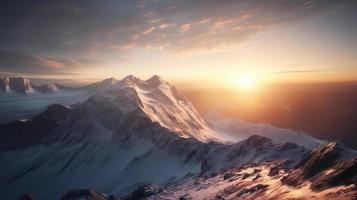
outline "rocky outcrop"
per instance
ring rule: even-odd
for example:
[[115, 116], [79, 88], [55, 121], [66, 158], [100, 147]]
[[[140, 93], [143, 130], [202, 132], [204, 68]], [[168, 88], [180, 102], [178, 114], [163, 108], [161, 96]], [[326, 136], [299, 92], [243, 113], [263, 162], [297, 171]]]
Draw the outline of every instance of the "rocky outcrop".
[[245, 142], [245, 145], [253, 147], [259, 147], [267, 143], [272, 143], [272, 140], [268, 138], [257, 135], [252, 135], [254, 136], [250, 136]]
[[275, 175], [279, 174], [280, 169], [278, 168], [280, 167], [272, 167], [269, 171], [268, 176], [272, 177], [273, 176], [277, 176]]
[[353, 184], [357, 177], [357, 160], [356, 155], [352, 152], [348, 153], [346, 149], [336, 142], [331, 143], [327, 144], [320, 147], [309, 154], [286, 176], [281, 179], [281, 183], [291, 186], [298, 186], [307, 180], [311, 181], [311, 189], [315, 191], [321, 191], [325, 189], [342, 185], [346, 185]]
[[29, 92], [33, 91], [33, 86], [32, 82], [28, 79], [20, 77], [15, 77], [7, 78], [9, 77], [5, 77], [0, 79], [0, 90], [5, 91], [13, 91], [19, 93], [25, 94]]
[[163, 191], [163, 189], [158, 186], [154, 184], [147, 184], [139, 187], [135, 190], [132, 192], [131, 196], [128, 196], [121, 199], [126, 200], [140, 200], [145, 199], [153, 195], [159, 194], [159, 193]]
[[312, 180], [311, 188], [315, 191], [321, 191], [325, 189], [342, 185], [356, 184], [357, 176], [357, 158], [354, 159], [348, 160], [347, 160], [337, 164], [330, 169], [328, 171], [313, 179]]

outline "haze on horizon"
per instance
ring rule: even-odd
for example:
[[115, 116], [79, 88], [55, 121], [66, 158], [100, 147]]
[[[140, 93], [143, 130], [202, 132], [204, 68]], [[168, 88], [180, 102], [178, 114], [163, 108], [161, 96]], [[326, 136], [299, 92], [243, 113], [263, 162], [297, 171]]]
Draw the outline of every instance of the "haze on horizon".
[[120, 78], [130, 74], [145, 78], [157, 73], [167, 79], [182, 82], [198, 81], [229, 84], [241, 83], [252, 78], [261, 81], [357, 81], [357, 2], [352, 0], [318, 0], [262, 1], [220, 0], [153, 0], [113, 1], [39, 1], [32, 0], [26, 1], [2, 1], [0, 9], [0, 76], [25, 76], [31, 78], [71, 79], [84, 80], [114, 77]]

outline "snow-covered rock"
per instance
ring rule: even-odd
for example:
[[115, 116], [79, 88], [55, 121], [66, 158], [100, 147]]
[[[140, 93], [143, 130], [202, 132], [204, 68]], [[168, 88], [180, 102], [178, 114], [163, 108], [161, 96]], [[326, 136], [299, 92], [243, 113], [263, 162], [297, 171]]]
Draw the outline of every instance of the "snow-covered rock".
[[173, 131], [180, 135], [180, 137], [189, 138], [194, 138], [200, 141], [206, 142], [211, 141], [232, 141], [233, 139], [224, 133], [220, 133], [214, 130], [214, 128], [208, 123], [201, 116], [191, 103], [182, 95], [177, 91], [175, 87], [171, 85], [158, 76], [155, 75], [147, 80], [142, 80], [131, 75], [130, 75], [119, 81], [113, 78], [103, 80], [103, 81], [86, 86], [85, 88], [96, 94], [100, 93], [108, 95], [112, 95], [120, 92], [122, 89], [129, 88], [133, 89], [133, 94], [137, 100], [139, 106], [153, 122], [158, 122], [160, 125]]
[[20, 77], [3, 77], [5, 78], [0, 78], [0, 90], [4, 93], [8, 93], [15, 92], [23, 94], [31, 94], [36, 92], [33, 87], [33, 86], [32, 82], [28, 79]]
[[[213, 176], [197, 177], [191, 177], [169, 186], [162, 192], [147, 199], [152, 200], [171, 200], [182, 199], [186, 200], [203, 199], [221, 199], [230, 200], [239, 199], [246, 200], [255, 199], [259, 200], [272, 199], [299, 199], [303, 200], [314, 199], [354, 199], [357, 195], [356, 184], [345, 182], [340, 185], [333, 185], [321, 191], [316, 191], [311, 188], [311, 183], [307, 181], [303, 183], [298, 187], [292, 187], [284, 185], [281, 181], [282, 177], [287, 175], [289, 170], [281, 167], [279, 162], [266, 162], [250, 165], [246, 165], [238, 168], [234, 168], [211, 175]], [[277, 173], [273, 176], [269, 175], [273, 168]], [[224, 178], [226, 174], [230, 174], [229, 178]]]

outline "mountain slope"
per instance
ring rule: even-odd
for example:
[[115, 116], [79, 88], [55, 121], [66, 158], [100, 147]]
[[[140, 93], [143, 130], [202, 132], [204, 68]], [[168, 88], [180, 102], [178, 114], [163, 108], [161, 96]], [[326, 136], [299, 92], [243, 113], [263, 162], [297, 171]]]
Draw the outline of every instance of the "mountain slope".
[[207, 120], [215, 127], [217, 131], [223, 132], [239, 141], [247, 138], [253, 135], [258, 135], [272, 139], [276, 143], [281, 143], [288, 142], [297, 144], [305, 147], [311, 149], [317, 147], [326, 143], [326, 141], [315, 138], [303, 132], [294, 130], [274, 127], [269, 124], [265, 123], [261, 123], [257, 124], [248, 122], [237, 118], [224, 118], [219, 115], [216, 111], [211, 111], [205, 115]]
[[145, 81], [130, 75], [119, 81], [113, 78], [107, 79], [103, 81], [86, 86], [85, 88], [95, 94], [100, 93], [115, 93], [118, 89], [129, 88], [134, 89], [136, 98], [138, 98], [138, 103], [140, 107], [150, 118], [154, 122], [158, 122], [160, 125], [173, 131], [185, 138], [194, 138], [204, 142], [213, 140], [218, 141], [232, 141], [233, 139], [224, 133], [220, 133], [214, 130], [214, 128], [204, 120], [190, 102], [176, 90], [176, 88], [156, 75]]
[[35, 145], [36, 142], [47, 135], [52, 130], [56, 127], [68, 116], [70, 112], [70, 108], [57, 104], [53, 104], [46, 109], [43, 113], [37, 116], [31, 120], [18, 120], [14, 122], [6, 124], [0, 124], [0, 151], [19, 150]]
[[[357, 198], [357, 152], [343, 147], [339, 144], [332, 142], [316, 149], [308, 154], [292, 169], [279, 161], [262, 162], [245, 165], [241, 167], [220, 171], [209, 176], [198, 177], [191, 177], [171, 185], [161, 192], [148, 198], [153, 200], [194, 199], [260, 199], [264, 200], [269, 199], [299, 199], [303, 200], [312, 199], [340, 199], [350, 200]], [[262, 139], [260, 143], [266, 143], [267, 139]]]
[[[116, 101], [111, 103], [109, 99], [102, 96], [94, 96], [87, 101], [73, 110], [65, 123], [58, 127], [47, 137], [41, 141], [42, 145], [38, 145], [25, 151], [18, 151], [4, 152], [0, 154], [1, 163], [7, 163], [1, 166], [0, 178], [1, 182], [0, 196], [14, 199], [19, 193], [34, 192], [42, 199], [52, 199], [53, 195], [59, 195], [69, 189], [79, 187], [95, 187], [107, 191], [118, 193], [129, 191], [139, 182], [152, 181], [163, 184], [177, 176], [182, 176], [189, 172], [197, 173], [200, 169], [200, 162], [195, 160], [195, 156], [188, 156], [192, 150], [198, 151], [203, 148], [200, 142], [187, 140], [180, 142], [181, 138], [165, 129], [158, 124], [152, 122], [141, 112], [135, 107], [131, 107], [131, 101], [117, 97]], [[168, 160], [167, 164], [156, 162], [160, 160]], [[120, 106], [114, 105], [120, 102]], [[15, 192], [12, 188], [17, 188]]]

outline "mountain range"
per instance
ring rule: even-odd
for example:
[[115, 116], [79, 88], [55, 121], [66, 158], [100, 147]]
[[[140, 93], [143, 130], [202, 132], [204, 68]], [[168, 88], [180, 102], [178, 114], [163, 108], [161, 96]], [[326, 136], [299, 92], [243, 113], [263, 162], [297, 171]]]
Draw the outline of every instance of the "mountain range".
[[73, 97], [69, 104], [42, 104], [47, 107], [31, 118], [18, 120], [0, 125], [0, 198], [5, 199], [16, 199], [24, 194], [21, 198], [33, 199], [32, 194], [38, 199], [61, 199], [65, 200], [94, 199], [235, 199], [261, 199], [302, 198], [349, 199], [355, 197], [357, 175], [356, 152], [336, 143], [319, 140], [302, 133], [291, 130], [283, 130], [267, 125], [258, 125], [239, 123], [235, 120], [207, 121], [176, 88], [157, 75], [146, 80], [142, 80], [133, 76], [128, 76], [121, 80], [112, 78], [78, 88], [69, 88], [56, 85], [35, 87], [28, 79], [10, 78], [2, 78], [4, 84], [0, 85], [6, 91], [14, 91], [24, 94], [39, 95], [54, 91], [74, 90], [81, 91], [81, 98]]
[[71, 89], [56, 83], [49, 84], [45, 84], [38, 86], [35, 85], [28, 79], [20, 77], [5, 77], [0, 79], [0, 92], [3, 93], [14, 93], [23, 94], [44, 93], [49, 93], [67, 90]]

